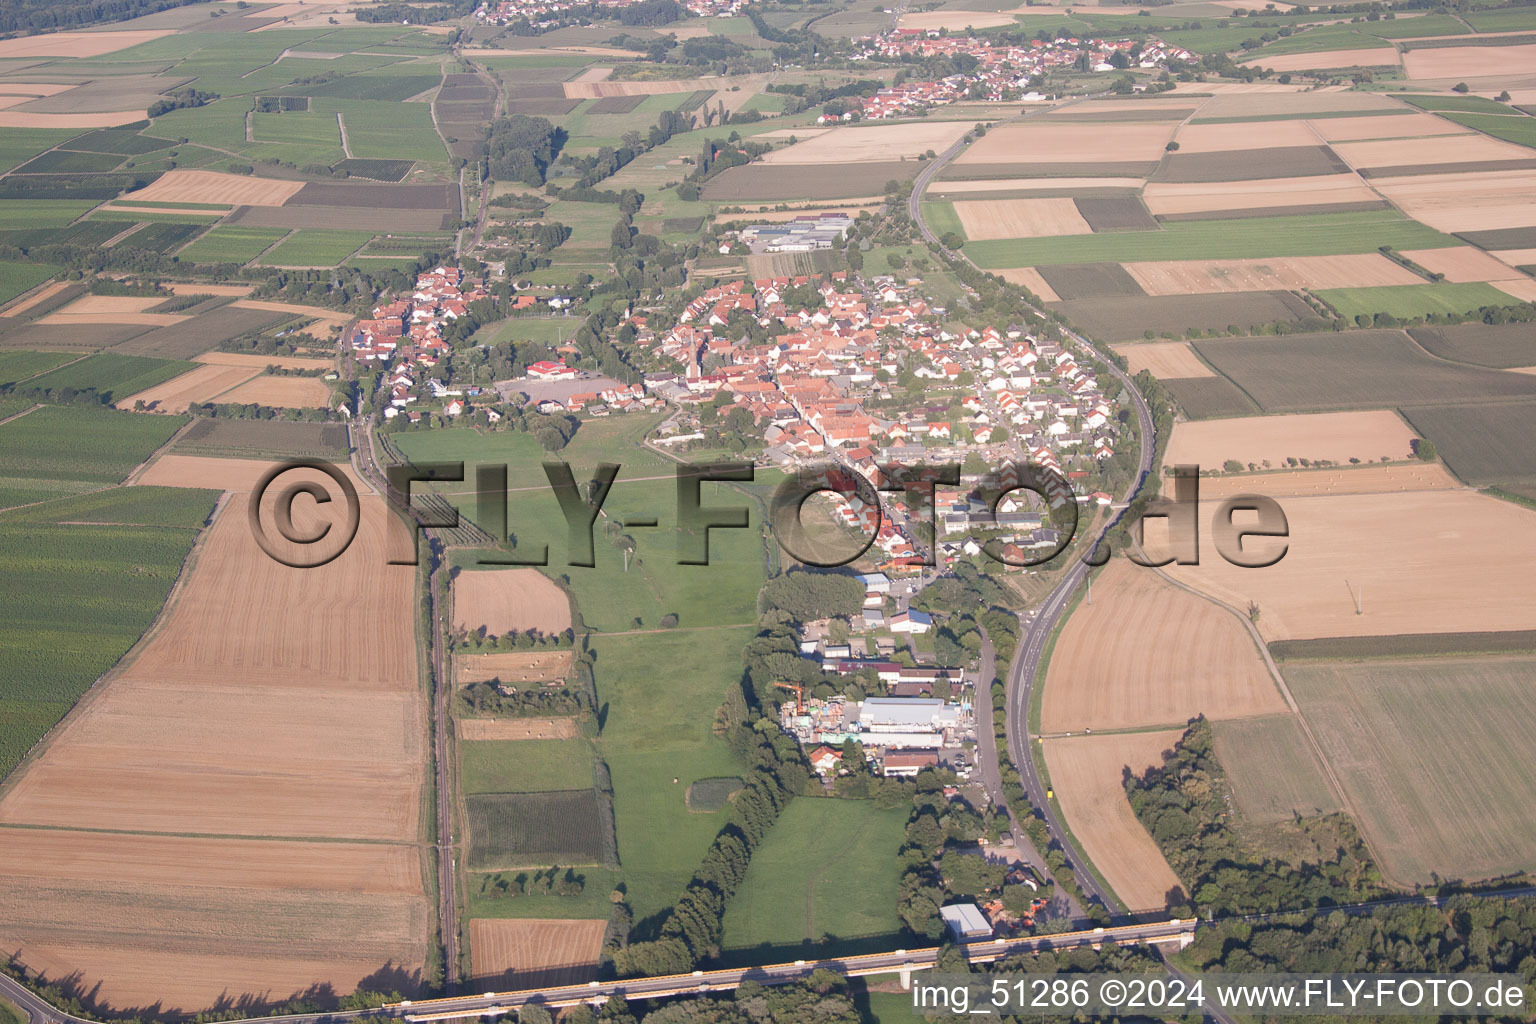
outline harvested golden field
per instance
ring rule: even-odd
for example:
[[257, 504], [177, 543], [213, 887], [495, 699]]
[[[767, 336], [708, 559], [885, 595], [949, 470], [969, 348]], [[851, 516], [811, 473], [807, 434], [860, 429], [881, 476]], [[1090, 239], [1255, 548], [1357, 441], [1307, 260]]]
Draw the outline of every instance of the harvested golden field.
[[1390, 111], [1404, 109], [1399, 102], [1377, 94], [1328, 90], [1306, 91], [1300, 86], [1282, 86], [1277, 83], [1195, 83], [1181, 84], [1177, 89], [1195, 92], [1215, 92], [1215, 96], [1201, 106], [1198, 115], [1201, 119], [1270, 117], [1284, 115], [1303, 117], [1314, 114], [1362, 111]]
[[1060, 301], [1059, 296], [1035, 267], [1025, 267], [1023, 268], [1013, 268], [996, 271], [1006, 282], [1024, 287], [1036, 295], [1041, 301], [1048, 302]]
[[[1165, 144], [1172, 139], [1174, 126], [1169, 124], [1122, 124], [1107, 132], [1103, 125], [1029, 122], [999, 126], [963, 151], [955, 162], [959, 164], [990, 163], [1051, 163], [1156, 161], [1162, 159]], [[1003, 187], [992, 182], [992, 188]]]
[[[15, 110], [0, 110], [0, 128], [84, 129], [110, 127], [129, 124], [144, 119], [144, 108], [122, 111], [64, 113], [26, 112]], [[126, 33], [110, 33], [114, 35], [121, 35]]]
[[1144, 183], [1143, 179], [1131, 177], [1042, 177], [1038, 178], [1012, 178], [965, 181], [961, 180], [932, 182], [925, 193], [928, 198], [934, 198], [972, 193], [1001, 192], [1033, 190], [1048, 191], [1080, 190], [1100, 188], [1129, 189], [1140, 189]]
[[1377, 139], [1399, 139], [1432, 136], [1467, 134], [1472, 131], [1454, 122], [1427, 113], [1318, 119], [1309, 123], [1328, 143]]
[[973, 127], [971, 123], [936, 121], [862, 127], [840, 127], [826, 133], [765, 154], [760, 161], [767, 164], [814, 165], [912, 159], [930, 150], [942, 152], [961, 138]]
[[522, 919], [471, 919], [469, 929], [473, 979], [495, 989], [511, 989], [579, 984], [595, 978], [606, 922], [601, 920]]
[[[259, 459], [227, 458], [165, 454], [156, 459], [130, 480], [134, 485], [203, 488], [248, 493], [272, 465], [271, 461]], [[361, 493], [371, 492], [371, 486], [358, 478], [347, 465], [337, 466]]]
[[571, 627], [570, 603], [566, 594], [551, 580], [535, 568], [463, 571], [455, 578], [452, 585], [455, 627], [472, 631], [484, 626], [489, 634], [500, 635], [510, 631], [537, 630], [546, 634], [559, 633]]
[[959, 201], [953, 204], [967, 237], [972, 240], [1042, 237], [1060, 235], [1088, 234], [1093, 230], [1070, 197]]
[[331, 390], [322, 380], [312, 377], [258, 375], [248, 379], [220, 397], [220, 402], [235, 403], [252, 403], [277, 408], [316, 408], [326, 406], [330, 400]]
[[1287, 147], [1311, 147], [1319, 145], [1319, 139], [1305, 120], [1277, 120], [1277, 121], [1192, 124], [1182, 126], [1174, 137], [1179, 146], [1179, 154], [1190, 154]]
[[140, 45], [151, 40], [172, 34], [170, 30], [124, 30], [120, 31], [101, 31], [63, 32], [0, 40], [0, 59], [40, 57], [93, 57]]
[[1490, 253], [1511, 267], [1536, 265], [1536, 247], [1526, 249], [1498, 250]]
[[1355, 173], [1299, 177], [1204, 183], [1149, 182], [1145, 188], [1144, 199], [1149, 211], [1155, 215], [1172, 215], [1229, 210], [1258, 209], [1377, 201], [1381, 198]]
[[1153, 110], [1188, 110], [1192, 105], [1191, 98], [1169, 96], [1165, 97], [1122, 100], [1107, 100], [1097, 99], [1087, 103], [1077, 104], [1065, 108], [1063, 113], [1090, 113]]
[[131, 410], [142, 400], [148, 411], [173, 414], [184, 413], [190, 403], [208, 402], [255, 376], [260, 370], [249, 367], [209, 364], [195, 369], [116, 402], [116, 408]]
[[1156, 377], [1163, 379], [1210, 377], [1217, 376], [1216, 372], [1200, 360], [1187, 342], [1170, 342], [1168, 343], [1128, 344], [1111, 346], [1116, 352], [1127, 359], [1130, 373], [1134, 375], [1146, 370]]
[[1461, 78], [1504, 76], [1529, 77], [1536, 64], [1536, 44], [1430, 48], [1410, 50], [1402, 57], [1408, 79]]
[[1464, 486], [1438, 464], [1415, 463], [1406, 464], [1381, 464], [1345, 468], [1305, 469], [1205, 478], [1200, 481], [1201, 500], [1217, 502], [1237, 495], [1258, 494], [1278, 499], [1292, 497], [1358, 494], [1398, 493], [1407, 491], [1460, 489]]
[[1482, 250], [1469, 246], [1459, 246], [1439, 249], [1401, 251], [1402, 255], [1434, 273], [1443, 274], [1446, 280], [1452, 282], [1478, 282], [1506, 280], [1514, 277], [1509, 266]]
[[461, 718], [456, 721], [456, 732], [459, 739], [469, 741], [507, 741], [531, 739], [566, 739], [578, 737], [581, 733], [574, 718], [511, 718], [507, 719]]
[[[1283, 504], [1291, 532], [1287, 555], [1275, 565], [1258, 570], [1231, 566], [1215, 550], [1210, 529], [1201, 529], [1200, 566], [1168, 566], [1172, 575], [1243, 610], [1257, 604], [1260, 630], [1268, 640], [1445, 632], [1501, 631], [1536, 628], [1536, 580], [1526, 569], [1536, 557], [1536, 512], [1467, 490], [1433, 490], [1399, 494], [1352, 494], [1287, 499]], [[1164, 521], [1147, 521], [1150, 553], [1166, 552]], [[1250, 542], [1258, 552], [1272, 551], [1276, 542], [1259, 539]], [[1362, 600], [1363, 613], [1357, 614], [1357, 596]]]
[[1264, 68], [1277, 72], [1288, 72], [1340, 68], [1396, 66], [1403, 61], [1396, 50], [1390, 46], [1358, 49], [1265, 55], [1261, 52], [1240, 62], [1245, 65]]
[[304, 186], [303, 182], [264, 178], [201, 170], [176, 169], [169, 171], [145, 188], [134, 193], [134, 199], [143, 202], [201, 203], [250, 206], [281, 206]]
[[1493, 286], [1520, 301], [1527, 302], [1536, 302], [1536, 281], [1526, 278], [1519, 278], [1510, 280], [1501, 280], [1492, 282]]
[[1178, 295], [1316, 288], [1366, 287], [1388, 285], [1423, 284], [1425, 279], [1378, 253], [1340, 255], [1226, 260], [1197, 260], [1163, 261], [1124, 264], [1125, 269], [1149, 295]]
[[164, 285], [174, 295], [190, 295], [241, 296], [248, 295], [254, 286], [239, 284], [208, 284], [196, 282], [168, 282]]
[[1411, 442], [1417, 435], [1397, 413], [1385, 410], [1246, 417], [1183, 422], [1176, 425], [1166, 451], [1165, 465], [1196, 464], [1205, 469], [1220, 469], [1227, 460], [1285, 468], [1287, 458], [1333, 461], [1346, 464], [1351, 457], [1372, 463], [1384, 455], [1396, 460], [1412, 458]]
[[19, 316], [47, 301], [64, 289], [70, 286], [71, 282], [65, 281], [54, 281], [46, 285], [0, 312], [0, 316], [9, 317]]
[[286, 369], [314, 370], [331, 368], [333, 364], [330, 359], [275, 355], [262, 355], [211, 351], [194, 357], [194, 361], [209, 364], [247, 367], [259, 371], [273, 365]]
[[1050, 660], [1040, 722], [1043, 733], [1137, 729], [1152, 726], [1181, 726], [1200, 713], [1212, 719], [1238, 718], [1288, 710], [1244, 625], [1227, 610], [1168, 583], [1153, 570], [1116, 557], [1094, 578], [1090, 602], [1080, 602], [1062, 629]]
[[492, 680], [510, 683], [554, 682], [564, 679], [570, 672], [573, 661], [573, 652], [568, 649], [551, 651], [525, 651], [462, 655], [457, 658], [458, 673], [461, 684]]
[[961, 33], [967, 28], [978, 29], [1016, 25], [1016, 18], [1008, 11], [978, 11], [957, 9], [916, 12], [903, 14], [899, 17], [898, 27], [904, 29], [946, 29]]
[[[1529, 159], [1530, 149], [1479, 134], [1462, 136], [1437, 136], [1414, 139], [1394, 139], [1345, 142], [1333, 146], [1334, 151], [1351, 166], [1357, 168], [1387, 168], [1398, 166], [1434, 165]], [[1484, 173], [1480, 175], [1492, 182], [1504, 180], [1508, 172]], [[1430, 178], [1441, 179], [1447, 175], [1412, 175], [1407, 180]], [[1372, 184], [1380, 187], [1386, 179], [1375, 179]]]
[[1162, 909], [1167, 905], [1167, 893], [1181, 884], [1157, 846], [1133, 813], [1121, 783], [1126, 766], [1138, 774], [1162, 762], [1161, 753], [1172, 748], [1183, 734], [1182, 728], [1172, 731], [1101, 735], [1046, 740], [1042, 745], [1051, 783], [1068, 823], [1087, 856], [1118, 897], [1132, 910]]
[[[404, 972], [407, 989], [423, 964], [429, 920], [417, 845], [425, 755], [425, 718], [413, 644], [414, 569], [386, 564], [383, 500], [364, 497], [358, 538], [338, 560], [318, 569], [288, 569], [257, 549], [239, 499], [224, 503], [156, 630], [71, 713], [36, 760], [20, 772], [0, 801], [0, 823], [143, 834], [17, 833], [26, 843], [63, 845], [67, 850], [51, 857], [8, 843], [0, 864], [0, 935], [30, 966], [61, 976], [80, 971], [82, 986], [119, 1008], [159, 1001], [197, 1011], [226, 993], [275, 1000], [326, 982], [345, 992], [390, 963]], [[294, 516], [301, 531], [315, 526], [301, 504]], [[273, 842], [281, 840], [324, 838], [342, 842]]]
[[262, 300], [240, 299], [231, 304], [236, 307], [290, 313], [319, 320], [323, 325], [331, 330], [338, 330], [355, 318], [350, 314], [338, 310], [304, 305]]
[[[1503, 228], [1536, 225], [1536, 207], [1528, 200], [1536, 186], [1536, 171], [1470, 172], [1380, 178], [1374, 181], [1376, 188], [1404, 212], [1425, 224], [1445, 232], [1492, 230]], [[1495, 142], [1489, 139], [1466, 140], [1469, 146]]]
[[84, 295], [63, 307], [38, 319], [37, 323], [47, 325], [136, 324], [152, 326], [166, 326], [179, 323], [187, 318], [181, 315], [144, 312], [149, 308], [166, 300], [157, 296], [130, 296]]

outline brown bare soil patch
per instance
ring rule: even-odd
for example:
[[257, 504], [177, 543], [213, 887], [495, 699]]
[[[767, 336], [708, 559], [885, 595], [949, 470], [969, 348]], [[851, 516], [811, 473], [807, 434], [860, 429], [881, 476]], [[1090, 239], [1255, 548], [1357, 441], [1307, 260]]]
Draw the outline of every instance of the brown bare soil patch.
[[1115, 351], [1127, 359], [1130, 373], [1134, 375], [1144, 370], [1161, 379], [1184, 379], [1217, 376], [1216, 372], [1202, 362], [1186, 342], [1114, 345]]
[[1152, 182], [1147, 185], [1144, 196], [1148, 208], [1155, 216], [1242, 209], [1266, 209], [1284, 207], [1367, 202], [1378, 200], [1379, 196], [1355, 173], [1223, 182]]
[[1277, 468], [1284, 468], [1287, 458], [1327, 460], [1346, 464], [1351, 457], [1371, 463], [1386, 455], [1396, 460], [1412, 457], [1411, 442], [1417, 435], [1394, 411], [1374, 410], [1208, 420], [1177, 423], [1168, 445], [1165, 464], [1197, 464], [1203, 469], [1220, 469], [1226, 461], [1263, 464], [1266, 460]]
[[497, 990], [580, 984], [594, 978], [607, 922], [593, 920], [520, 919], [472, 919], [469, 924], [473, 977], [477, 981]]
[[168, 326], [184, 321], [186, 317], [173, 314], [159, 314], [144, 311], [164, 300], [154, 296], [129, 296], [85, 295], [58, 310], [38, 319], [37, 323], [47, 325], [131, 324], [155, 326]]
[[1403, 60], [1408, 79], [1422, 79], [1457, 77], [1528, 76], [1536, 65], [1536, 44], [1429, 48], [1411, 50], [1404, 55]]
[[509, 683], [555, 682], [563, 679], [570, 673], [573, 657], [571, 650], [527, 651], [458, 656], [459, 679], [463, 684], [497, 679]]
[[1439, 464], [1379, 464], [1346, 468], [1310, 469], [1204, 478], [1200, 485], [1201, 500], [1220, 501], [1237, 495], [1257, 494], [1275, 498], [1353, 494], [1370, 494], [1457, 489], [1463, 486]]
[[209, 364], [249, 367], [258, 371], [268, 366], [277, 366], [287, 369], [329, 369], [332, 365], [332, 361], [328, 359], [273, 355], [261, 355], [215, 351], [211, 351], [194, 357], [194, 361]]
[[1042, 710], [1042, 729], [1045, 733], [1180, 726], [1199, 713], [1214, 719], [1249, 717], [1288, 709], [1245, 628], [1232, 614], [1203, 598], [1170, 585], [1150, 569], [1133, 564], [1127, 559], [1115, 559], [1093, 580], [1092, 601], [1080, 603], [1061, 631], [1050, 663]]
[[1116, 894], [1130, 909], [1143, 910], [1165, 908], [1167, 892], [1181, 884], [1154, 841], [1136, 818], [1123, 789], [1123, 771], [1128, 767], [1137, 774], [1161, 762], [1162, 752], [1172, 748], [1182, 734], [1182, 729], [1173, 731], [1104, 735], [1045, 740], [1043, 748], [1053, 787], [1069, 825], [1086, 854]]
[[512, 718], [506, 719], [466, 718], [457, 720], [457, 734], [459, 739], [469, 741], [509, 741], [531, 739], [567, 739], [579, 736], [580, 732], [574, 718]]
[[330, 399], [330, 390], [324, 382], [312, 377], [292, 377], [260, 375], [248, 379], [231, 390], [219, 396], [220, 402], [237, 403], [251, 403], [278, 408], [316, 408], [326, 406]]
[[1267, 259], [1163, 261], [1124, 264], [1125, 269], [1149, 295], [1175, 295], [1317, 288], [1365, 287], [1424, 283], [1423, 278], [1378, 253], [1334, 256], [1291, 257]]
[[1393, 47], [1385, 47], [1269, 55], [1259, 54], [1242, 62], [1247, 65], [1269, 69], [1278, 72], [1288, 72], [1321, 69], [1360, 67], [1397, 66], [1403, 60]]
[[176, 169], [167, 172], [146, 188], [133, 195], [139, 201], [208, 203], [247, 206], [282, 206], [304, 186], [304, 182], [262, 178], [201, 170]]
[[570, 604], [566, 594], [551, 580], [534, 568], [467, 571], [460, 573], [453, 582], [455, 627], [474, 631], [483, 625], [489, 633], [498, 635], [511, 631], [537, 630], [546, 634], [558, 633], [571, 627]]
[[1024, 287], [1046, 302], [1060, 301], [1060, 297], [1035, 267], [1002, 269], [996, 272], [1010, 283]]
[[[1284, 503], [1291, 539], [1287, 555], [1277, 564], [1260, 570], [1229, 565], [1212, 547], [1210, 531], [1202, 531], [1200, 566], [1168, 567], [1178, 578], [1243, 610], [1257, 604], [1260, 630], [1269, 639], [1516, 630], [1536, 627], [1536, 582], [1526, 568], [1536, 556], [1536, 512], [1462, 489], [1398, 494], [1372, 494], [1292, 498]], [[1162, 521], [1150, 520], [1147, 529], [1150, 553], [1164, 552]], [[1357, 614], [1356, 596], [1362, 599], [1363, 613]]]
[[1444, 274], [1446, 280], [1452, 282], [1478, 282], [1507, 280], [1513, 276], [1510, 267], [1495, 257], [1471, 246], [1405, 251], [1401, 254], [1434, 273]]
[[66, 32], [22, 37], [0, 41], [0, 59], [9, 59], [44, 56], [57, 57], [92, 57], [136, 46], [148, 41], [172, 34], [170, 30], [125, 30], [121, 31]]
[[1181, 127], [1175, 136], [1181, 154], [1191, 154], [1317, 145], [1319, 139], [1304, 120], [1281, 120], [1277, 121], [1191, 124]]
[[863, 127], [842, 127], [764, 155], [761, 161], [766, 164], [803, 164], [828, 165], [848, 162], [887, 161], [904, 157], [911, 159], [930, 150], [941, 152], [961, 138], [973, 126], [969, 123], [937, 121]]
[[1067, 197], [962, 201], [953, 204], [968, 238], [975, 240], [1040, 237], [1091, 233], [1092, 228], [1083, 217], [1072, 199]]
[[1318, 119], [1310, 124], [1327, 142], [1354, 141], [1375, 139], [1406, 138], [1445, 135], [1469, 134], [1471, 130], [1451, 121], [1426, 113]]
[[255, 376], [259, 370], [244, 366], [205, 365], [123, 399], [115, 404], [118, 409], [133, 409], [138, 401], [143, 401], [149, 411], [175, 414], [184, 412], [191, 403], [207, 402]]
[[61, 291], [70, 286], [70, 281], [56, 281], [46, 285], [40, 290], [0, 312], [0, 316], [11, 317], [19, 316], [46, 302]]
[[[9, 852], [0, 863], [0, 931], [28, 965], [62, 975], [80, 971], [84, 984], [118, 1007], [156, 1001], [198, 1010], [226, 992], [280, 999], [320, 982], [345, 992], [390, 962], [411, 977], [423, 964], [428, 917], [415, 845], [425, 758], [424, 717], [413, 642], [414, 572], [386, 564], [384, 503], [365, 495], [357, 540], [327, 567], [300, 570], [282, 566], [257, 549], [238, 499], [223, 507], [155, 634], [71, 714], [40, 758], [23, 770], [0, 801], [0, 823], [162, 833], [158, 836], [66, 836], [67, 853], [45, 859]], [[249, 836], [385, 841], [385, 845], [271, 842]], [[298, 528], [313, 529], [313, 518], [299, 506]], [[7, 867], [12, 855], [30, 862], [26, 870]]]
[[1113, 163], [1160, 160], [1175, 126], [1167, 124], [1133, 124], [1117, 126], [1112, 133], [1099, 124], [1033, 123], [997, 127], [965, 150], [956, 160], [955, 164], [1064, 163], [1095, 162]]

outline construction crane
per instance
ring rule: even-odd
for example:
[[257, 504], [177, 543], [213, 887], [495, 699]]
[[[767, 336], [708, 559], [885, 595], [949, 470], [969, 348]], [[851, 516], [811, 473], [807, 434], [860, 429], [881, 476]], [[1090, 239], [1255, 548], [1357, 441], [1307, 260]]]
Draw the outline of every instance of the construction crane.
[[797, 714], [804, 714], [805, 710], [803, 697], [804, 691], [804, 687], [798, 684], [786, 682], [775, 682], [774, 687], [792, 691], [796, 694], [797, 708]]

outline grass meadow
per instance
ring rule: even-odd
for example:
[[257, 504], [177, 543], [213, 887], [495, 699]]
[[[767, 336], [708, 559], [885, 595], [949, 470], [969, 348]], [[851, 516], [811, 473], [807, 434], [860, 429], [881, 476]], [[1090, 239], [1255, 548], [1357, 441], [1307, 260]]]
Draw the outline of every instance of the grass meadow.
[[590, 743], [582, 739], [530, 740], [509, 741], [461, 741], [458, 745], [461, 785], [465, 794], [521, 792], [540, 792], [589, 788], [593, 783], [593, 753]]
[[1296, 815], [1306, 816], [1328, 813], [1341, 809], [1293, 714], [1287, 713], [1213, 723], [1215, 751], [1229, 779], [1238, 810], [1245, 821], [1262, 824], [1290, 821]]
[[1517, 300], [1489, 284], [1479, 283], [1451, 283], [1316, 290], [1316, 294], [1348, 319], [1380, 313], [1390, 314], [1400, 319], [1414, 319], [1433, 313], [1461, 314], [1488, 306], [1504, 306], [1516, 304]]

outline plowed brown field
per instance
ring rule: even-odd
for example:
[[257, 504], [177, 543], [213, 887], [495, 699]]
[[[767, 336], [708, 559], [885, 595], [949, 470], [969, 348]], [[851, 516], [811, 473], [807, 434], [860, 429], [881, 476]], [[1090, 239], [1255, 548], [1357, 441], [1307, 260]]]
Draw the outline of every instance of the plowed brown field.
[[517, 988], [579, 984], [595, 977], [606, 921], [587, 920], [521, 919], [473, 919], [469, 922], [473, 977], [495, 988]]
[[1104, 735], [1044, 740], [1043, 749], [1052, 784], [1068, 823], [1089, 858], [1119, 898], [1132, 910], [1157, 910], [1167, 906], [1166, 894], [1180, 883], [1149, 834], [1135, 816], [1123, 789], [1123, 770], [1127, 767], [1139, 774], [1148, 767], [1161, 764], [1162, 751], [1173, 748], [1184, 730]]
[[1199, 713], [1214, 719], [1245, 717], [1288, 710], [1245, 628], [1231, 613], [1198, 596], [1168, 584], [1152, 570], [1116, 558], [1093, 580], [1092, 603], [1081, 602], [1063, 627], [1050, 662], [1042, 706], [1042, 731], [1050, 733], [1182, 725]]
[[547, 634], [557, 633], [571, 627], [570, 603], [565, 593], [551, 580], [534, 568], [468, 571], [460, 573], [452, 583], [455, 627], [470, 630], [484, 626], [489, 633], [498, 635], [511, 631], [537, 630]]

